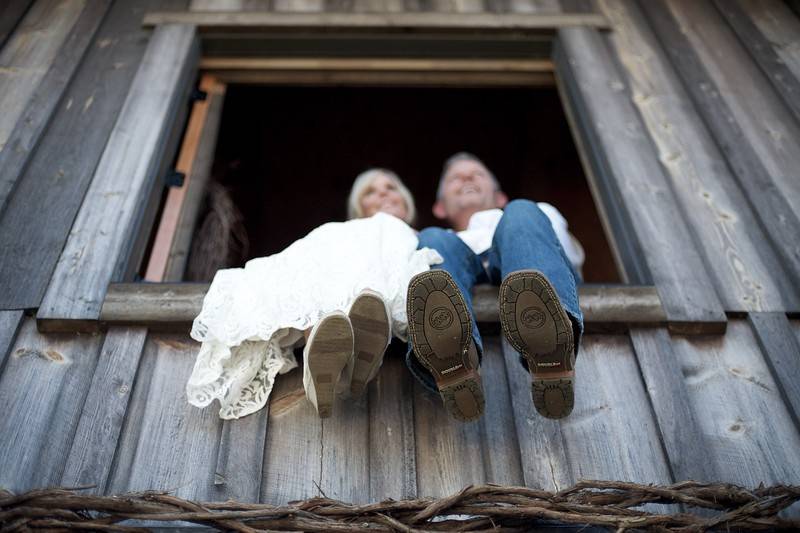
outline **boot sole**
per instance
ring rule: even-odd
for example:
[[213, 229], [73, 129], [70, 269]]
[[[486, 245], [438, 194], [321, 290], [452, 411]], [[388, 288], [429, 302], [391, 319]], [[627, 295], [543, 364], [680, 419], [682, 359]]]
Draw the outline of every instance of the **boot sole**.
[[364, 291], [356, 299], [352, 305], [349, 314], [354, 336], [354, 345], [353, 350], [354, 362], [353, 373], [351, 381], [351, 395], [355, 398], [359, 398], [363, 393], [370, 378], [375, 370], [381, 363], [391, 335], [391, 327], [384, 302], [380, 295], [371, 291]]
[[342, 371], [353, 354], [353, 329], [347, 316], [342, 313], [325, 316], [319, 323], [307, 341], [310, 345], [307, 353], [309, 369], [316, 393], [317, 409], [320, 418], [326, 418], [331, 416], [335, 395], [335, 388]]
[[466, 422], [479, 418], [484, 411], [485, 401], [480, 376], [477, 369], [472, 368], [468, 354], [468, 349], [472, 340], [472, 326], [464, 298], [449, 273], [442, 270], [432, 270], [416, 275], [409, 283], [407, 305], [409, 331], [415, 355], [422, 365], [432, 373], [444, 404], [449, 413], [458, 420]]
[[574, 370], [572, 356], [574, 344], [571, 322], [548, 279], [541, 273], [532, 269], [510, 273], [499, 287], [499, 306], [502, 330], [509, 343], [527, 360], [532, 378], [532, 397], [535, 408], [542, 416], [555, 419], [566, 417], [574, 408]]

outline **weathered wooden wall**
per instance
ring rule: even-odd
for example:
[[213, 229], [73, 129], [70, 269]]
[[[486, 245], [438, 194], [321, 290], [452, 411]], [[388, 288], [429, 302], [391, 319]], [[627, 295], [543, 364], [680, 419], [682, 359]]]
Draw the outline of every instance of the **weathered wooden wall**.
[[[594, 7], [609, 18], [613, 32], [576, 28], [561, 32], [562, 71], [576, 82], [569, 94], [573, 124], [593, 175], [612, 179], [602, 195], [614, 199], [629, 226], [628, 238], [645, 259], [641, 274], [654, 282], [672, 320], [685, 322], [688, 333], [698, 321], [728, 323], [724, 334], [684, 336], [658, 328], [586, 337], [578, 360], [578, 397], [573, 415], [560, 422], [544, 420], [531, 407], [528, 379], [512, 350], [495, 336], [488, 336], [483, 375], [487, 390], [487, 415], [479, 422], [460, 426], [448, 419], [436, 398], [419, 389], [397, 357], [390, 357], [362, 403], [336, 405], [336, 417], [320, 422], [303, 395], [299, 371], [279, 378], [268, 409], [239, 421], [220, 422], [214, 409], [199, 410], [186, 404], [183, 389], [198, 346], [185, 335], [148, 332], [144, 327], [115, 327], [97, 335], [39, 333], [32, 314], [95, 318], [106, 287], [129, 254], [127, 238], [143, 220], [128, 211], [113, 220], [103, 216], [113, 204], [129, 210], [152, 188], [154, 169], [125, 164], [123, 180], [112, 164], [131, 160], [118, 118], [141, 108], [165, 121], [180, 105], [148, 97], [132, 101], [127, 93], [158, 69], [145, 60], [148, 45], [160, 41], [176, 55], [191, 56], [194, 38], [179, 27], [154, 34], [139, 27], [144, 11], [212, 8], [203, 0], [40, 0], [6, 2], [0, 10], [0, 406], [0, 485], [16, 491], [52, 484], [95, 484], [100, 492], [164, 488], [199, 500], [234, 498], [280, 503], [318, 493], [353, 501], [446, 494], [471, 483], [490, 481], [557, 489], [587, 477], [663, 482], [690, 478], [747, 484], [800, 483], [800, 322], [788, 319], [800, 310], [800, 128], [797, 102], [800, 65], [798, 18], [779, 1], [598, 1]], [[585, 8], [587, 3], [546, 0], [232, 1], [212, 3], [215, 9], [302, 11], [337, 10], [553, 12]], [[139, 145], [150, 162], [168, 141], [139, 133]], [[184, 72], [164, 81], [164, 94], [177, 95]], [[109, 236], [103, 248], [92, 244]]]

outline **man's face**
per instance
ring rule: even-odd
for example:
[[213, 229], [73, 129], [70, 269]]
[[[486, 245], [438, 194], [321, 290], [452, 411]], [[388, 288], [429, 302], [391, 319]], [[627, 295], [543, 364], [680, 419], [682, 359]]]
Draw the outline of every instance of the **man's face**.
[[469, 160], [461, 160], [452, 165], [445, 176], [442, 186], [442, 193], [440, 201], [444, 209], [445, 218], [451, 219], [460, 212], [468, 210], [473, 212], [498, 207], [497, 190], [488, 170], [480, 163]]

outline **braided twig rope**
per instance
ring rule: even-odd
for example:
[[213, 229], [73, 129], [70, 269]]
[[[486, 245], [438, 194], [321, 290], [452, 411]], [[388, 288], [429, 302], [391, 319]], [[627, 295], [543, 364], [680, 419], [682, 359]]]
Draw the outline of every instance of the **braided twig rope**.
[[[781, 485], [750, 490], [729, 484], [708, 484], [688, 481], [668, 486], [659, 486], [613, 481], [581, 481], [571, 488], [557, 493], [528, 488], [494, 485], [469, 486], [458, 493], [441, 499], [391, 500], [364, 505], [353, 505], [326, 498], [314, 498], [278, 506], [230, 501], [198, 503], [160, 492], [131, 493], [117, 496], [97, 496], [61, 488], [35, 490], [19, 495], [0, 491], [0, 531], [22, 531], [41, 528], [139, 532], [147, 529], [123, 524], [127, 519], [165, 522], [191, 522], [221, 529], [250, 533], [257, 531], [391, 531], [410, 532], [433, 531], [528, 530], [536, 520], [564, 524], [601, 526], [623, 530], [681, 531], [686, 532], [735, 529], [752, 530], [800, 530], [800, 520], [781, 518], [777, 514], [800, 499], [800, 487]], [[646, 504], [673, 504], [665, 513], [636, 508]], [[704, 510], [700, 515], [687, 512], [690, 508]]]

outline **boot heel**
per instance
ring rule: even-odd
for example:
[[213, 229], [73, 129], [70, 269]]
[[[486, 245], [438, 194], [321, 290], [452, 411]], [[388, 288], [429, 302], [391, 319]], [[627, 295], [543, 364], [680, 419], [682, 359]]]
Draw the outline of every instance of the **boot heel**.
[[567, 377], [547, 379], [535, 377], [532, 381], [532, 397], [535, 408], [541, 415], [549, 418], [558, 419], [567, 416], [572, 410], [574, 406], [574, 377]]
[[475, 370], [470, 370], [458, 378], [439, 385], [439, 391], [445, 407], [453, 418], [463, 422], [473, 421], [481, 416], [485, 407], [485, 401], [480, 374]]

